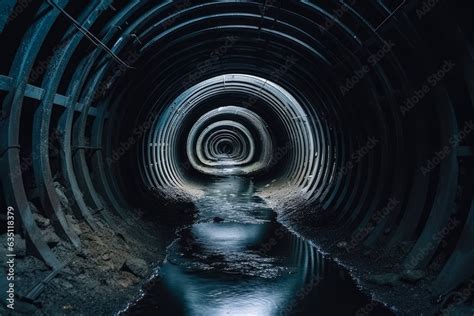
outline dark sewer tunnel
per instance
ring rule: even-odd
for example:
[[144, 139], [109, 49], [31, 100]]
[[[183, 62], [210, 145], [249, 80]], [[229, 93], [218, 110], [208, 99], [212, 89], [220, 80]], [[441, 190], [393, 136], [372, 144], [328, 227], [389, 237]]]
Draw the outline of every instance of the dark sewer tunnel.
[[[159, 238], [164, 246], [149, 250], [160, 255], [145, 258], [149, 267], [161, 262], [176, 229], [202, 219], [199, 201], [216, 208], [242, 203], [235, 199], [207, 200], [211, 188], [228, 185], [227, 180], [251, 181], [253, 195], [275, 212], [279, 223], [319, 248], [351, 272], [363, 292], [400, 314], [443, 313], [473, 315], [474, 237], [473, 171], [474, 89], [473, 4], [459, 0], [297, 1], [71, 1], [63, 0], [29, 1], [0, 0], [0, 147], [2, 260], [6, 262], [0, 282], [4, 314], [11, 312], [7, 306], [11, 297], [26, 314], [79, 314], [84, 307], [54, 293], [68, 293], [69, 284], [77, 290], [81, 273], [76, 264], [92, 261], [100, 273], [120, 273], [118, 281], [101, 280], [97, 286], [126, 288], [121, 292], [94, 295], [88, 312], [111, 314], [129, 301], [148, 274], [137, 272], [137, 261], [119, 262], [117, 253], [136, 255]], [[208, 229], [215, 235], [232, 221], [225, 212], [205, 219], [213, 223]], [[15, 294], [10, 296], [8, 255], [17, 253]], [[370, 302], [362, 312], [369, 315], [374, 309]], [[110, 253], [94, 253], [110, 244]], [[10, 238], [14, 233], [15, 249], [10, 249]], [[58, 312], [48, 302], [61, 304]], [[78, 289], [74, 296], [86, 295]], [[259, 312], [243, 308], [251, 315]], [[110, 263], [109, 270], [99, 270]]]

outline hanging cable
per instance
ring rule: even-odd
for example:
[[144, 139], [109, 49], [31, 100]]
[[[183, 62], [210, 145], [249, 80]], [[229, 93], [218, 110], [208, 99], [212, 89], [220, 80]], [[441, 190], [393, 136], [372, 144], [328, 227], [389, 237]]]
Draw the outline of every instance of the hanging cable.
[[111, 50], [102, 42], [90, 32], [86, 29], [62, 8], [52, 0], [47, 0], [48, 3], [60, 11], [61, 14], [73, 23], [74, 26], [88, 39], [97, 47], [100, 47], [107, 53], [116, 61], [127, 68], [134, 69], [134, 67], [130, 66], [121, 59]]

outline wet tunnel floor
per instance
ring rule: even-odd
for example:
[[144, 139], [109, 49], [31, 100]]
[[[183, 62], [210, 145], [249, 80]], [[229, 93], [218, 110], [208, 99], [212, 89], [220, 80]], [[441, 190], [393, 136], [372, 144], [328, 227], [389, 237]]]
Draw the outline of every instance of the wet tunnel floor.
[[326, 258], [308, 242], [297, 236], [276, 221], [276, 213], [254, 194], [255, 190], [250, 180], [238, 177], [217, 178], [208, 188], [207, 194], [197, 202], [198, 215], [194, 224], [178, 231], [178, 238], [169, 246], [167, 257], [160, 270], [159, 277], [148, 284], [142, 298], [128, 308], [125, 315], [348, 315], [365, 314], [369, 311], [374, 315], [393, 315], [390, 311], [379, 304], [374, 303], [360, 291], [347, 272], [334, 262]]

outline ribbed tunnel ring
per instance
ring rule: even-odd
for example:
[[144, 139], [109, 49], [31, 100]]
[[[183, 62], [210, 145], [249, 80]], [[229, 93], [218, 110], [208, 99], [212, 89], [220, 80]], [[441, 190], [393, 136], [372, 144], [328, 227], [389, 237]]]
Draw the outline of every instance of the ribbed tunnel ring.
[[[129, 210], [154, 200], [148, 191], [169, 189], [192, 194], [201, 188], [207, 174], [245, 174], [259, 176], [263, 184], [272, 183], [272, 190], [295, 193], [312, 209], [319, 208], [324, 219], [350, 234], [362, 232], [361, 243], [366, 246], [390, 249], [404, 242], [408, 245], [399, 266], [412, 269], [426, 269], [436, 262], [434, 289], [437, 294], [448, 293], [474, 275], [472, 244], [474, 222], [472, 133], [454, 144], [450, 142], [472, 119], [474, 98], [472, 40], [471, 16], [466, 17], [454, 9], [454, 0], [432, 10], [421, 19], [416, 13], [417, 2], [369, 1], [267, 1], [263, 4], [250, 1], [202, 1], [179, 7], [172, 1], [117, 1], [109, 11], [110, 1], [78, 2], [59, 0], [31, 2], [24, 16], [6, 23], [14, 1], [0, 1], [0, 31], [9, 44], [1, 61], [0, 85], [2, 105], [0, 150], [3, 204], [16, 208], [29, 248], [51, 267], [61, 267], [58, 257], [47, 243], [33, 217], [34, 203], [51, 221], [55, 231], [64, 240], [79, 248], [82, 240], [67, 221], [56, 185], [63, 185], [74, 217], [97, 229], [96, 216], [113, 226], [112, 214], [129, 223]], [[414, 105], [413, 96], [446, 61], [455, 65], [449, 74], [429, 86], [429, 91]], [[446, 241], [449, 248], [433, 237], [454, 217], [461, 221]], [[206, 127], [221, 121], [235, 121], [241, 128], [219, 127], [199, 138]], [[384, 217], [376, 217], [393, 198], [399, 202]], [[222, 114], [212, 112], [229, 105], [237, 108]], [[442, 160], [437, 155], [444, 146], [449, 146]], [[31, 164], [23, 162], [34, 154]]]
[[[255, 142], [251, 133], [245, 126], [237, 122], [228, 120], [224, 120], [210, 124], [201, 132], [196, 140], [191, 139], [195, 133], [189, 135], [187, 143], [189, 147], [195, 144], [194, 148], [190, 148], [188, 152], [191, 163], [196, 163], [194, 156], [198, 157], [200, 164], [207, 166], [226, 165], [241, 165], [249, 163], [254, 158], [255, 150]], [[226, 146], [230, 150], [226, 152], [221, 149]]]

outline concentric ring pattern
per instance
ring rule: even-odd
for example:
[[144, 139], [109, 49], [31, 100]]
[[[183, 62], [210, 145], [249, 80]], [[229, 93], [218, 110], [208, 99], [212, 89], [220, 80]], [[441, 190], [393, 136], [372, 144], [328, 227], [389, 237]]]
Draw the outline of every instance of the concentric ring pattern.
[[[472, 241], [474, 229], [472, 127], [474, 96], [474, 72], [471, 17], [456, 6], [442, 1], [420, 16], [421, 1], [247, 1], [92, 1], [87, 4], [64, 0], [32, 2], [21, 16], [14, 19], [12, 1], [0, 1], [0, 29], [2, 42], [15, 43], [1, 54], [0, 71], [2, 204], [17, 208], [31, 250], [53, 268], [61, 264], [33, 221], [30, 201], [36, 198], [62, 238], [79, 247], [82, 242], [66, 220], [54, 182], [59, 179], [73, 205], [74, 216], [95, 228], [97, 215], [114, 225], [129, 221], [128, 211], [137, 205], [157, 205], [152, 191], [194, 194], [204, 187], [209, 176], [226, 175], [252, 176], [257, 184], [275, 195], [296, 193], [328, 223], [342, 228], [364, 245], [381, 249], [402, 244], [409, 245], [399, 265], [405, 269], [426, 269], [435, 263], [433, 289], [436, 294], [445, 294], [474, 276]], [[435, 235], [456, 219], [457, 225], [446, 232], [445, 245]]]

